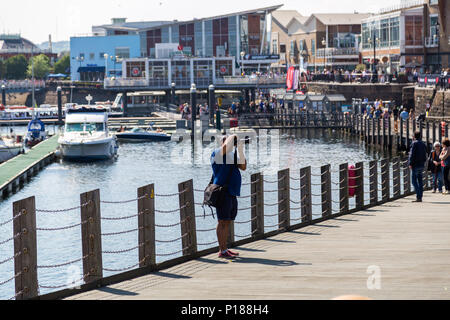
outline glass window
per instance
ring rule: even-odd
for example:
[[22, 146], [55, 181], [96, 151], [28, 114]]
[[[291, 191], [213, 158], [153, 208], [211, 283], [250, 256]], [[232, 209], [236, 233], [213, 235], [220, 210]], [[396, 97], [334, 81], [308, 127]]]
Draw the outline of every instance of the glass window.
[[116, 48], [115, 51], [115, 56], [118, 56], [120, 60], [121, 59], [125, 59], [130, 58], [130, 48]]
[[145, 77], [145, 62], [143, 61], [131, 61], [126, 63], [126, 77], [129, 78], [141, 78]]
[[100, 131], [104, 131], [104, 124], [102, 123], [86, 123], [85, 126], [85, 131], [89, 132]]
[[311, 39], [311, 55], [314, 56], [315, 56], [316, 48], [315, 39]]
[[84, 127], [85, 126], [81, 123], [69, 123], [67, 124], [66, 125], [66, 132], [82, 132]]

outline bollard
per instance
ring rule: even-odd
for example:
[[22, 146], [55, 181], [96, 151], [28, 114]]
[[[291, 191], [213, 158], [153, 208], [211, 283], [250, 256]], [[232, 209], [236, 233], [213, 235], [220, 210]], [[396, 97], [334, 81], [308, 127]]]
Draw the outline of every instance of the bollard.
[[13, 222], [14, 235], [18, 235], [14, 240], [14, 269], [16, 277], [15, 284], [16, 300], [23, 300], [32, 298], [38, 296], [37, 256], [36, 223], [35, 197], [31, 197], [26, 199], [19, 201], [13, 203], [13, 216], [15, 219]]
[[382, 195], [382, 201], [385, 202], [389, 200], [390, 194], [390, 184], [389, 173], [390, 169], [389, 164], [389, 160], [385, 159], [381, 160], [381, 183], [382, 191], [381, 189]]
[[400, 159], [397, 157], [395, 157], [393, 163], [393, 170], [392, 168], [393, 174], [393, 197], [396, 198], [400, 197], [401, 194], [400, 189]]
[[83, 261], [83, 271], [85, 276], [85, 282], [88, 283], [102, 279], [103, 275], [102, 252], [101, 225], [100, 193], [98, 189], [93, 191], [81, 194], [80, 196], [81, 214], [81, 219], [82, 225], [81, 229], [82, 241], [82, 249], [83, 257], [87, 257]]
[[279, 221], [279, 229], [287, 229], [290, 225], [290, 169], [286, 169], [278, 172], [278, 199], [279, 205], [278, 203]]
[[193, 180], [189, 180], [189, 181], [179, 184], [178, 188], [179, 192], [180, 217], [181, 227], [182, 245], [183, 255], [185, 256], [194, 255], [197, 251], [196, 221], [195, 218], [195, 208], [194, 195]]
[[300, 169], [300, 180], [301, 190], [302, 222], [305, 223], [312, 221], [312, 206], [311, 183], [311, 167], [310, 167]]
[[356, 208], [361, 210], [364, 206], [364, 164], [365, 163], [361, 162], [356, 164], [356, 184], [355, 188], [356, 188], [355, 196]]
[[321, 178], [322, 208], [322, 217], [328, 217], [332, 215], [331, 189], [331, 165], [327, 164], [329, 165], [322, 166], [321, 169]]
[[403, 166], [403, 174], [404, 196], [407, 196], [411, 194], [411, 175], [409, 166], [409, 162], [407, 159], [402, 162]]
[[138, 220], [139, 232], [138, 236], [139, 254], [139, 261], [140, 267], [147, 267], [156, 265], [155, 231], [155, 199], [154, 184], [153, 184], [139, 188], [137, 192], [138, 198]]
[[260, 236], [264, 235], [264, 184], [263, 177], [260, 172], [251, 176], [251, 207], [252, 229], [252, 233], [253, 237]]
[[346, 213], [349, 209], [349, 199], [348, 178], [348, 163], [344, 163], [346, 164], [341, 164], [339, 170], [340, 172], [339, 177], [340, 181], [339, 186], [340, 190], [339, 195], [340, 193], [340, 213]]
[[379, 161], [375, 160], [370, 162], [369, 174], [370, 192], [370, 204], [374, 206], [378, 203], [378, 162]]

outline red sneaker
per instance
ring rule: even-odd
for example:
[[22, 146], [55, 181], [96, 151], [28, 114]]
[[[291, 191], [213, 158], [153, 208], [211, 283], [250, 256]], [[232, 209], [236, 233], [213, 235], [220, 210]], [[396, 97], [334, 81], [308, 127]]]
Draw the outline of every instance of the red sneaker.
[[219, 253], [219, 258], [228, 259], [232, 259], [236, 257], [237, 256], [233, 255], [228, 251], [224, 252], [226, 253]]
[[228, 249], [228, 253], [234, 256], [236, 256], [236, 257], [240, 255], [238, 252], [234, 252]]

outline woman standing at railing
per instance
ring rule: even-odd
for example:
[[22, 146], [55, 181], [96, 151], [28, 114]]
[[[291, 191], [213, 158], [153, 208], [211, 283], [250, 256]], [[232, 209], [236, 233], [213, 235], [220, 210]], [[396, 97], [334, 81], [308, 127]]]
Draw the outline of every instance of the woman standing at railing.
[[449, 178], [450, 172], [450, 141], [447, 137], [443, 142], [443, 149], [441, 153], [440, 157], [443, 173], [443, 178], [446, 191], [447, 192], [443, 192], [443, 194], [450, 194], [450, 176]]
[[240, 196], [242, 180], [240, 170], [245, 171], [247, 168], [247, 162], [244, 154], [242, 142], [238, 141], [237, 135], [232, 135], [225, 140], [220, 148], [215, 150], [212, 154], [211, 161], [213, 173], [212, 184], [225, 187], [224, 188], [220, 203], [216, 206], [218, 219], [217, 234], [220, 249], [219, 258], [232, 259], [239, 255], [239, 254], [228, 249], [227, 243], [231, 221], [235, 221], [238, 211], [238, 204], [237, 197]]

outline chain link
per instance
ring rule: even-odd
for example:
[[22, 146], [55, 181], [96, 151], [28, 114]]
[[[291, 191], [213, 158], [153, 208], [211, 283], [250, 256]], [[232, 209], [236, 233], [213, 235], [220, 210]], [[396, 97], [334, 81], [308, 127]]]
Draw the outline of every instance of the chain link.
[[65, 209], [43, 210], [45, 209], [36, 209], [36, 212], [47, 213], [63, 213], [77, 210], [87, 206], [93, 202], [94, 201], [90, 200], [89, 201], [79, 206], [74, 207]]
[[103, 236], [110, 236], [121, 235], [130, 233], [135, 232], [141, 230], [145, 229], [143, 228], [145, 227], [140, 227], [136, 229], [133, 229], [125, 231], [109, 233], [101, 234]]
[[2, 286], [10, 282], [18, 277], [23, 273], [21, 272], [20, 272], [14, 276], [13, 277], [2, 282], [0, 282], [0, 286]]
[[69, 265], [74, 264], [83, 260], [87, 258], [90, 255], [86, 255], [82, 257], [82, 258], [68, 262], [57, 265], [41, 266], [37, 266], [38, 269], [45, 269], [58, 268]]
[[54, 228], [36, 228], [37, 231], [58, 231], [71, 229], [76, 227], [81, 226], [89, 222], [88, 221], [88, 220], [82, 222], [77, 224], [64, 227]]

